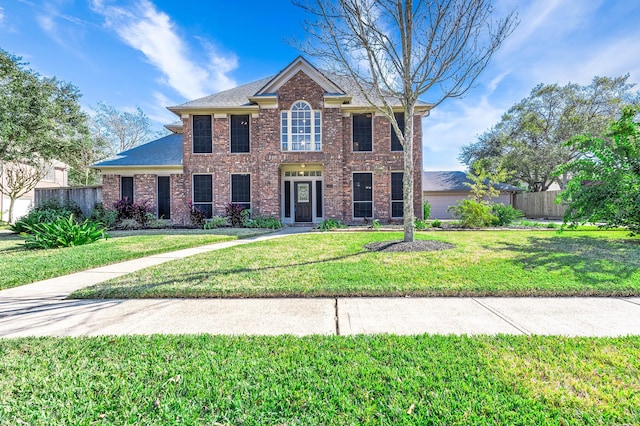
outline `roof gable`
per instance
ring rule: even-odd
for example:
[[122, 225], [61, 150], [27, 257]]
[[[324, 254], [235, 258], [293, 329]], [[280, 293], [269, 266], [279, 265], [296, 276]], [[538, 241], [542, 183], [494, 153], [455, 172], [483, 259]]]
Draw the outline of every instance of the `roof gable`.
[[345, 91], [332, 81], [324, 74], [301, 56], [299, 56], [275, 76], [254, 94], [258, 96], [277, 93], [278, 89], [281, 87], [299, 72], [303, 72], [311, 79], [323, 89], [325, 93], [345, 95]]

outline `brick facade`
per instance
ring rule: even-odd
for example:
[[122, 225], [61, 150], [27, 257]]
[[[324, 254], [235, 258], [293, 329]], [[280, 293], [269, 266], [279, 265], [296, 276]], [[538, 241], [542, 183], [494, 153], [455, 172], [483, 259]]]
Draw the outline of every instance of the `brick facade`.
[[[377, 115], [373, 116], [373, 152], [352, 152], [352, 116], [343, 111], [340, 104], [325, 103], [324, 89], [305, 73], [300, 70], [277, 89], [277, 108], [260, 108], [258, 113], [250, 113], [250, 153], [230, 153], [230, 115], [218, 112], [212, 113], [212, 154], [192, 153], [192, 114], [183, 114], [183, 174], [170, 175], [172, 222], [179, 224], [189, 224], [189, 203], [192, 199], [192, 175], [197, 174], [211, 174], [213, 182], [213, 215], [224, 215], [225, 208], [231, 201], [231, 174], [251, 174], [251, 203], [254, 215], [283, 218], [283, 167], [312, 167], [322, 172], [321, 176], [310, 180], [322, 180], [323, 216], [314, 220], [336, 218], [347, 223], [362, 221], [353, 218], [352, 195], [352, 172], [371, 172], [373, 177], [373, 201], [374, 217], [384, 223], [391, 222], [391, 172], [403, 171], [403, 152], [391, 152], [391, 128], [387, 118]], [[289, 109], [299, 99], [308, 102], [313, 110], [321, 110], [322, 124], [322, 150], [317, 152], [281, 152], [280, 112]], [[422, 162], [421, 147], [422, 134], [421, 115], [417, 114], [413, 119], [414, 133], [414, 207], [416, 216], [422, 216], [421, 166]], [[134, 181], [135, 201], [148, 200], [153, 207], [157, 206], [156, 174], [136, 174]], [[119, 198], [119, 175], [103, 175], [105, 206]], [[315, 195], [315, 183], [311, 189]]]

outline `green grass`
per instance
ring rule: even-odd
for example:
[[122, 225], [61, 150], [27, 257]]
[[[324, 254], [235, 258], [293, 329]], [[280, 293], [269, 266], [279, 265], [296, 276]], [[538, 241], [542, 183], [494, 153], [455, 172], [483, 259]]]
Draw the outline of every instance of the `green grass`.
[[291, 337], [230, 337], [201, 335], [195, 336], [109, 337], [71, 339], [39, 338], [0, 340], [0, 424], [118, 424], [331, 425], [520, 424], [524, 425], [593, 424], [640, 424], [640, 337], [596, 339], [581, 338], [505, 336], [487, 337], [423, 336]]
[[15, 234], [0, 233], [0, 290], [104, 265], [170, 251], [260, 234], [265, 231], [237, 229], [203, 231], [199, 230], [166, 230], [128, 231], [109, 231], [110, 239], [98, 241], [92, 244], [74, 247], [46, 250], [28, 250], [24, 248], [24, 239]]
[[418, 235], [418, 238], [442, 240], [455, 245], [453, 249], [432, 252], [410, 253], [367, 252], [363, 247], [367, 242], [400, 239], [402, 234], [381, 232], [314, 233], [294, 236], [208, 253], [142, 270], [74, 293], [72, 297], [99, 298], [189, 297], [351, 296], [404, 295], [443, 296], [480, 295], [640, 295], [640, 240], [627, 237], [626, 231], [558, 232], [552, 231], [442, 231]]

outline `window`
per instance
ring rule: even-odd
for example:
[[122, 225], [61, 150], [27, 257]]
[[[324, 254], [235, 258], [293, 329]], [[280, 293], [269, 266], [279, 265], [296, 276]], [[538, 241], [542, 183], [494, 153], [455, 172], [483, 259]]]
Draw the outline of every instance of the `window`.
[[391, 217], [396, 218], [403, 218], [403, 172], [391, 172]]
[[[399, 140], [393, 127], [394, 126], [390, 126], [391, 128], [391, 151], [403, 151], [403, 147]], [[394, 115], [398, 125], [403, 135], [404, 135], [404, 130], [405, 122], [403, 113], [395, 113]]]
[[193, 153], [212, 153], [212, 126], [211, 115], [193, 115]]
[[45, 173], [42, 179], [45, 181], [50, 182], [55, 182], [55, 174], [56, 170], [55, 167], [51, 166], [46, 168]]
[[372, 151], [372, 114], [354, 114], [352, 122], [352, 130], [353, 150], [354, 152], [361, 151]]
[[133, 177], [121, 177], [121, 200], [128, 204], [133, 204], [134, 200], [133, 181]]
[[231, 174], [231, 201], [233, 204], [237, 204], [241, 206], [245, 209], [250, 209], [251, 205], [250, 174]]
[[373, 218], [372, 178], [372, 173], [353, 173], [353, 214], [354, 218]]
[[321, 151], [321, 112], [312, 110], [309, 104], [303, 101], [298, 101], [293, 104], [290, 111], [281, 111], [281, 145], [283, 151]]
[[231, 131], [230, 129], [231, 149], [231, 153], [249, 153], [250, 151], [249, 115], [232, 115], [230, 121]]
[[291, 217], [291, 181], [285, 181], [284, 184], [284, 217], [289, 218]]
[[212, 175], [193, 175], [193, 207], [198, 209], [204, 213], [206, 218], [211, 218], [213, 214], [212, 201], [213, 197], [212, 190]]
[[157, 214], [158, 218], [167, 219], [171, 219], [170, 208], [170, 178], [167, 176], [157, 176]]

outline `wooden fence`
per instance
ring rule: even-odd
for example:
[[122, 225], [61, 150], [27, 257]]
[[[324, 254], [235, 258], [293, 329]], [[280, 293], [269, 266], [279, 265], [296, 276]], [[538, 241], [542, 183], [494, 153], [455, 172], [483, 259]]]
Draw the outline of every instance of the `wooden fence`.
[[566, 206], [562, 204], [556, 204], [555, 200], [557, 196], [561, 191], [544, 191], [546, 192], [524, 193], [519, 193], [515, 194], [514, 205], [515, 208], [524, 212], [526, 218], [538, 218], [561, 219], [566, 209]]
[[39, 188], [35, 189], [35, 207], [39, 206], [43, 201], [51, 199], [56, 199], [62, 204], [69, 201], [73, 201], [78, 204], [85, 216], [89, 216], [96, 204], [102, 202], [102, 186], [93, 186], [91, 187], [74, 187], [52, 188]]

